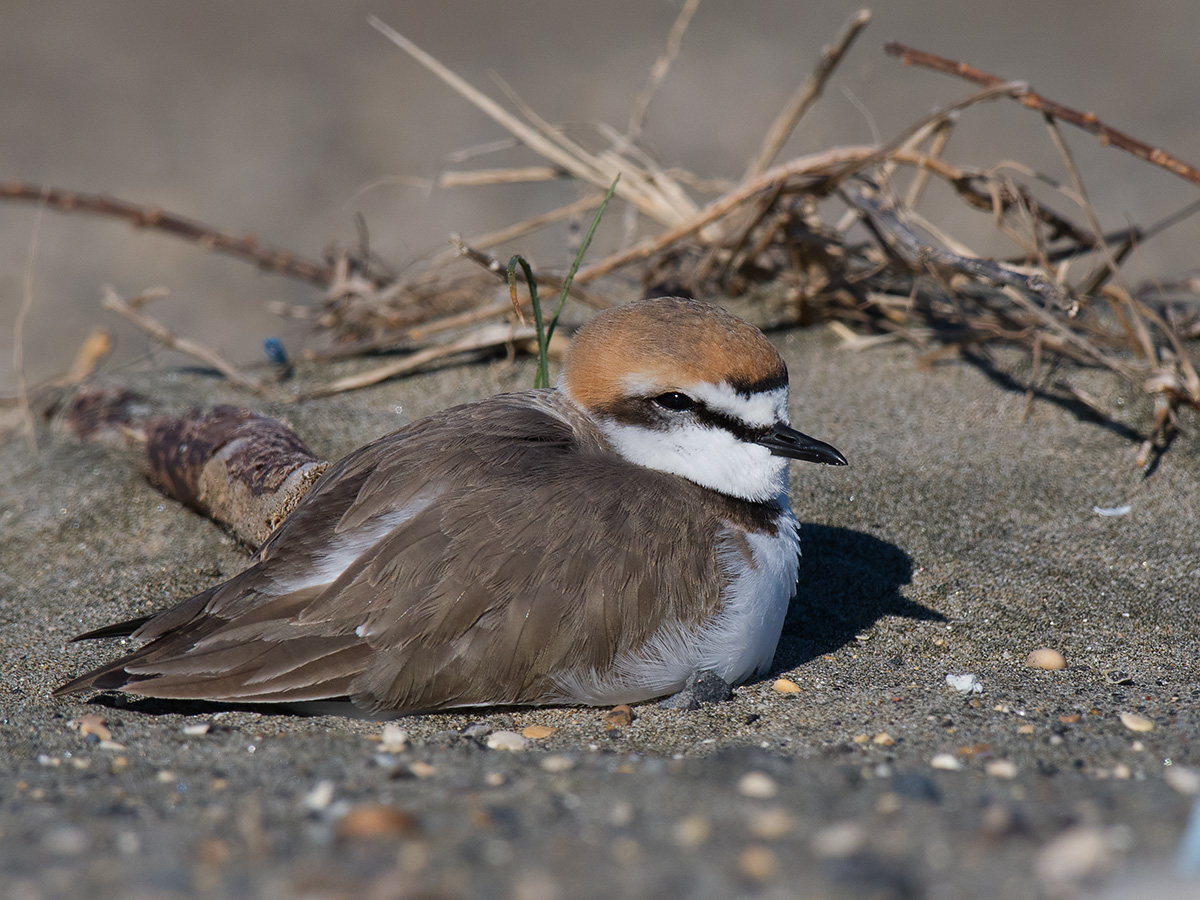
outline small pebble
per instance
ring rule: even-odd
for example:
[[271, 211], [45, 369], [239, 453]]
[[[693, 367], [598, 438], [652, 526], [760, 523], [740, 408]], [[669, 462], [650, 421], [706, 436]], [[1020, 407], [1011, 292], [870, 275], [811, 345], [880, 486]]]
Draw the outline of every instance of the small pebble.
[[554, 734], [558, 728], [542, 725], [530, 725], [523, 729], [521, 733], [524, 737], [533, 740], [538, 740], [546, 738]]
[[500, 772], [491, 771], [486, 773], [484, 779], [486, 785], [493, 787], [498, 787], [503, 785], [507, 780], [504, 774]]
[[334, 783], [329, 780], [323, 780], [310, 790], [303, 799], [303, 806], [308, 810], [314, 812], [321, 812], [328, 808], [334, 797]]
[[983, 687], [976, 676], [972, 672], [959, 675], [953, 674], [948, 674], [945, 679], [947, 684], [960, 693], [966, 695], [976, 693], [982, 693]]
[[800, 689], [799, 685], [790, 679], [782, 678], [775, 680], [772, 686], [773, 690], [780, 693], [799, 693]]
[[852, 822], [843, 822], [823, 828], [812, 839], [812, 850], [817, 857], [828, 859], [846, 859], [859, 853], [866, 845], [866, 833], [862, 827]]
[[1030, 667], [1043, 670], [1061, 670], [1065, 668], [1066, 664], [1065, 658], [1061, 652], [1050, 648], [1040, 648], [1034, 650], [1027, 655], [1026, 664]]
[[1182, 766], [1176, 765], [1167, 768], [1164, 777], [1167, 784], [1176, 791], [1184, 795], [1193, 796], [1200, 793], [1200, 770]]
[[1018, 729], [1018, 733], [1024, 735], [1032, 735], [1035, 731], [1035, 726], [1029, 723], [1021, 725]]
[[778, 860], [774, 852], [768, 847], [761, 845], [750, 845], [739, 855], [738, 864], [739, 871], [746, 877], [755, 881], [766, 881], [771, 879], [777, 874], [779, 866]]
[[1064, 831], [1050, 842], [1037, 856], [1034, 869], [1036, 876], [1049, 893], [1056, 895], [1074, 894], [1073, 888], [1104, 873], [1111, 871], [1116, 865], [1118, 851], [1127, 848], [1129, 837], [1125, 830], [1119, 827], [1107, 829], [1090, 826], [1075, 826]]
[[415, 776], [419, 778], [425, 778], [433, 776], [437, 772], [436, 767], [425, 761], [416, 760], [408, 764], [409, 771]]
[[184, 725], [183, 730], [184, 736], [194, 737], [207, 735], [211, 728], [211, 723], [206, 722]]
[[567, 756], [560, 754], [552, 754], [545, 757], [540, 761], [540, 765], [543, 770], [550, 773], [560, 773], [568, 771], [574, 768], [575, 764], [574, 760]]
[[486, 746], [490, 749], [508, 751], [519, 751], [527, 749], [530, 741], [525, 737], [515, 732], [502, 730], [493, 732], [486, 738]]
[[933, 757], [930, 761], [931, 768], [948, 771], [956, 771], [963, 768], [962, 764], [956, 756], [948, 753], [942, 753]]
[[603, 718], [605, 730], [608, 730], [626, 727], [633, 723], [635, 716], [630, 706], [626, 704], [620, 704], [607, 712]]
[[853, 742], [858, 744], [862, 744], [866, 743], [870, 741], [870, 735], [863, 733], [856, 735], [852, 738]]
[[711, 833], [711, 824], [706, 817], [697, 814], [687, 816], [679, 820], [675, 825], [673, 831], [674, 842], [681, 847], [690, 848], [699, 846], [707, 841]]
[[757, 838], [765, 840], [775, 840], [786, 836], [793, 832], [796, 826], [796, 821], [793, 815], [785, 809], [776, 808], [756, 811], [751, 817], [748, 824], [749, 831]]
[[1018, 773], [1018, 768], [1015, 763], [1005, 759], [989, 760], [985, 765], [985, 771], [988, 775], [999, 778], [1011, 779], [1016, 777]]
[[1130, 767], [1124, 763], [1120, 763], [1115, 765], [1112, 771], [1112, 775], [1114, 779], [1123, 780], [1128, 780], [1131, 778], [1132, 774]]
[[1119, 717], [1121, 722], [1127, 729], [1137, 732], [1148, 732], [1154, 730], [1154, 724], [1150, 719], [1134, 713], [1121, 713]]
[[902, 799], [899, 794], [889, 791], [880, 795], [875, 806], [876, 812], [882, 815], [890, 815], [899, 812], [902, 806]]
[[156, 773], [156, 780], [161, 783], [172, 783], [177, 782], [178, 779], [176, 774], [168, 770], [161, 770]]
[[895, 740], [886, 732], [882, 732], [876, 734], [872, 740], [874, 744], [882, 746], [891, 746], [895, 744]]
[[409, 734], [395, 723], [388, 723], [383, 726], [380, 739], [380, 744], [382, 751], [390, 753], [397, 753], [405, 751], [409, 745]]
[[105, 719], [101, 716], [93, 713], [89, 713], [72, 720], [68, 724], [79, 731], [84, 738], [94, 736], [101, 741], [111, 741], [112, 735]]
[[737, 786], [738, 792], [745, 796], [757, 799], [769, 799], [775, 797], [778, 792], [778, 787], [775, 781], [768, 775], [760, 771], [749, 771], [739, 779]]
[[409, 836], [419, 832], [416, 819], [404, 811], [381, 804], [364, 804], [351, 808], [339, 821], [337, 827], [337, 835], [344, 839], [370, 838], [396, 836]]

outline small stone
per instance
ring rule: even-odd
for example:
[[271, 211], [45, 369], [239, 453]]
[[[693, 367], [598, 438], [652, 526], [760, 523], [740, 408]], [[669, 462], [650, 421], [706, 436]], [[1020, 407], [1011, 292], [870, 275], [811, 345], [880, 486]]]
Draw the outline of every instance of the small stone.
[[418, 778], [425, 778], [433, 776], [437, 772], [436, 767], [427, 762], [419, 760], [415, 760], [409, 764], [408, 768], [411, 773]]
[[156, 773], [156, 780], [161, 783], [172, 783], [177, 782], [178, 779], [176, 774], [168, 770], [161, 770]]
[[1154, 730], [1154, 723], [1149, 719], [1143, 716], [1133, 713], [1121, 713], [1119, 717], [1122, 723], [1127, 729], [1137, 732], [1148, 732]]
[[876, 812], [882, 815], [891, 815], [899, 812], [902, 807], [902, 799], [899, 794], [889, 791], [880, 795], [875, 806]]
[[1050, 648], [1039, 648], [1030, 652], [1026, 659], [1027, 666], [1037, 669], [1046, 670], [1063, 670], [1066, 666], [1065, 658], [1061, 652]]
[[635, 717], [633, 710], [628, 704], [620, 704], [611, 709], [604, 715], [603, 720], [605, 729], [608, 730], [627, 727], [632, 724]]
[[857, 744], [864, 744], [870, 741], [870, 735], [864, 733], [860, 733], [852, 738], [852, 741]]
[[484, 783], [491, 787], [501, 787], [507, 780], [504, 774], [500, 772], [490, 771], [485, 774]]
[[395, 723], [388, 723], [383, 726], [380, 737], [381, 750], [388, 753], [399, 753], [408, 749], [409, 743], [409, 734]]
[[677, 822], [673, 829], [673, 840], [679, 847], [690, 848], [700, 846], [708, 840], [711, 833], [711, 824], [707, 818], [698, 814], [685, 816]]
[[554, 734], [558, 728], [544, 725], [530, 725], [523, 729], [521, 733], [525, 738], [532, 740], [538, 740], [546, 738]]
[[1035, 731], [1035, 725], [1027, 723], [1022, 725], [1018, 729], [1018, 733], [1024, 735], [1032, 735]]
[[574, 768], [575, 764], [574, 760], [567, 756], [560, 754], [552, 754], [543, 758], [540, 762], [541, 768], [545, 771], [554, 774], [566, 772]]
[[515, 732], [502, 730], [493, 732], [486, 738], [486, 745], [489, 749], [507, 751], [521, 751], [527, 749], [529, 745], [529, 739]]
[[1083, 717], [1079, 714], [1074, 714], [1070, 715], [1058, 716], [1058, 721], [1063, 724], [1075, 724], [1080, 722]]
[[1193, 796], [1200, 793], [1200, 771], [1184, 766], [1175, 765], [1168, 768], [1164, 775], [1166, 783], [1174, 790], [1184, 795]]
[[713, 671], [703, 670], [694, 672], [688, 677], [682, 689], [659, 703], [660, 707], [672, 709], [695, 710], [702, 706], [727, 700], [732, 697], [732, 686]]
[[110, 763], [110, 770], [112, 774], [119, 774], [127, 767], [129, 762], [127, 757], [123, 756], [119, 756], [112, 759]]
[[969, 673], [959, 675], [953, 674], [948, 674], [945, 679], [947, 684], [960, 693], [966, 695], [977, 693], [982, 693], [983, 687], [976, 675]]
[[861, 826], [853, 822], [844, 822], [829, 826], [817, 832], [812, 841], [812, 850], [817, 857], [828, 859], [846, 859], [859, 853], [866, 845], [866, 834]]
[[1145, 746], [1143, 742], [1139, 740], [1134, 740], [1130, 746], [1130, 750], [1134, 752], [1141, 752], [1145, 750]]
[[415, 835], [419, 830], [416, 819], [412, 815], [393, 807], [381, 804], [364, 804], [351, 808], [339, 821], [337, 827], [337, 836], [344, 839], [354, 839], [388, 837], [403, 837]]
[[1068, 829], [1052, 840], [1038, 855], [1035, 861], [1034, 871], [1042, 885], [1055, 895], [1071, 893], [1085, 881], [1091, 880], [1114, 869], [1117, 861], [1117, 851], [1127, 848], [1129, 837], [1125, 828], [1117, 827], [1106, 829], [1090, 826], [1077, 826]]
[[768, 847], [761, 845], [751, 845], [741, 852], [738, 859], [738, 867], [741, 874], [752, 880], [761, 882], [769, 880], [777, 874], [779, 866], [778, 860], [774, 852]]
[[877, 745], [884, 746], [891, 746], [895, 744], [895, 740], [887, 732], [880, 732], [873, 737], [872, 742]]
[[303, 797], [303, 807], [312, 812], [321, 812], [328, 808], [333, 799], [335, 786], [331, 780], [322, 780]]
[[796, 826], [796, 820], [790, 812], [783, 808], [757, 810], [750, 818], [748, 825], [749, 830], [755, 837], [765, 840], [774, 840], [782, 838], [793, 832]]
[[184, 735], [190, 737], [195, 737], [207, 735], [211, 728], [211, 723], [205, 722], [201, 723], [186, 724], [183, 728]]
[[231, 848], [227, 842], [216, 838], [212, 838], [201, 841], [197, 848], [196, 854], [199, 861], [202, 865], [221, 867], [228, 863], [232, 854]]
[[737, 786], [738, 792], [745, 796], [757, 799], [769, 799], [775, 797], [778, 792], [778, 787], [775, 781], [768, 775], [760, 771], [751, 771], [744, 774], [739, 780]]
[[1122, 762], [1113, 767], [1112, 774], [1112, 778], [1119, 780], [1128, 780], [1132, 777], [1132, 773], [1130, 767]]
[[1005, 759], [989, 760], [985, 765], [985, 771], [988, 775], [999, 778], [1012, 779], [1016, 777], [1018, 773], [1018, 768], [1015, 763]]
[[780, 693], [800, 693], [800, 686], [790, 679], [781, 678], [774, 681], [772, 688], [773, 690]]
[[931, 768], [948, 771], [956, 771], [963, 768], [962, 764], [955, 755], [947, 753], [942, 753], [935, 756], [930, 760]]
[[98, 745], [99, 749], [107, 751], [120, 751], [126, 749], [124, 745], [115, 741], [107, 740], [101, 740]]
[[101, 741], [111, 741], [112, 735], [105, 719], [99, 715], [90, 713], [69, 721], [69, 725], [79, 731], [82, 737], [94, 736]]

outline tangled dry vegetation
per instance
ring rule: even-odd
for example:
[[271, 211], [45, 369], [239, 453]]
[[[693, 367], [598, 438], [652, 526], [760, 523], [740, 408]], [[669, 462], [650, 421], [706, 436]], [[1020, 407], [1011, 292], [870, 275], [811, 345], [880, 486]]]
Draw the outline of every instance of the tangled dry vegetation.
[[[616, 199], [625, 205], [625, 247], [578, 270], [570, 296], [594, 308], [609, 305], [605, 278], [638, 279], [643, 291], [712, 296], [758, 293], [773, 298], [775, 320], [792, 324], [829, 323], [852, 348], [898, 338], [924, 348], [923, 362], [959, 355], [971, 357], [1001, 344], [1025, 349], [1027, 398], [1054, 392], [1102, 419], [1110, 419], [1110, 405], [1059, 380], [1046, 387], [1044, 373], [1055, 361], [1104, 368], [1153, 398], [1154, 416], [1144, 429], [1139, 464], [1146, 465], [1176, 437], [1181, 407], [1200, 408], [1200, 382], [1192, 356], [1200, 329], [1195, 276], [1131, 285], [1121, 267], [1138, 245], [1200, 210], [1196, 201], [1161, 222], [1105, 233], [1059, 125], [1067, 123], [1199, 186], [1200, 171], [1166, 153], [1026, 88], [966, 65], [891, 43], [884, 50], [904, 63], [952, 75], [976, 86], [962, 99], [925, 117], [882, 145], [840, 147], [777, 163], [781, 150], [870, 19], [867, 10], [853, 16], [770, 126], [751, 162], [737, 179], [713, 180], [661, 166], [637, 145], [647, 107], [674, 60], [698, 0], [687, 0], [624, 130], [598, 125], [606, 145], [591, 150], [542, 118], [508, 90], [507, 106], [480, 91], [378, 19], [371, 25], [541, 158], [526, 168], [443, 171], [438, 183], [446, 187], [572, 179], [581, 187], [579, 200], [491, 234], [452, 239], [451, 248], [402, 276], [362, 247], [315, 263], [171, 214], [107, 198], [16, 184], [0, 185], [0, 197], [122, 217], [136, 226], [164, 230], [314, 285], [324, 291], [320, 306], [280, 309], [282, 315], [311, 319], [320, 338], [310, 356], [326, 358], [387, 354], [384, 363], [325, 388], [328, 392], [353, 389], [431, 364], [505, 346], [529, 349], [532, 330], [515, 320], [504, 279], [506, 266], [489, 252], [542, 228], [592, 215], [617, 175]], [[947, 160], [942, 154], [963, 110], [983, 102], [1013, 99], [1043, 119], [1071, 181], [1046, 194], [1047, 176], [1006, 162], [971, 166]], [[981, 211], [1015, 248], [1009, 259], [982, 258], [922, 213], [922, 198], [931, 179], [942, 180], [967, 207]], [[250, 390], [263, 390], [261, 382], [163, 328], [141, 309], [146, 297], [126, 301], [110, 293], [105, 304], [167, 344], [201, 357]], [[540, 286], [558, 289], [561, 273], [535, 271]]]

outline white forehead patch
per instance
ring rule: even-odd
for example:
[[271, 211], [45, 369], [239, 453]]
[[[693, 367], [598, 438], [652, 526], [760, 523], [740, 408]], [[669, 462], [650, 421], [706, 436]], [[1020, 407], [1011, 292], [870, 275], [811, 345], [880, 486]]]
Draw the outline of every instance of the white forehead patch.
[[716, 384], [701, 382], [689, 386], [685, 389], [688, 394], [701, 401], [711, 409], [740, 420], [751, 426], [765, 427], [788, 422], [788, 407], [789, 387], [785, 384], [771, 390], [756, 392], [748, 396], [737, 391], [723, 380]]

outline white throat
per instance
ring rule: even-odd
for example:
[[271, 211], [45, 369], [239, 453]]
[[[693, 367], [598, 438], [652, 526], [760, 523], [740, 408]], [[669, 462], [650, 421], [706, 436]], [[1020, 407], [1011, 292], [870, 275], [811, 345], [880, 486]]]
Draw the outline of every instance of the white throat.
[[725, 494], [756, 502], [772, 500], [786, 493], [788, 485], [788, 460], [771, 454], [767, 448], [740, 440], [724, 429], [696, 424], [680, 425], [663, 430], [600, 420], [599, 425], [620, 455], [631, 463], [680, 476], [698, 484]]

